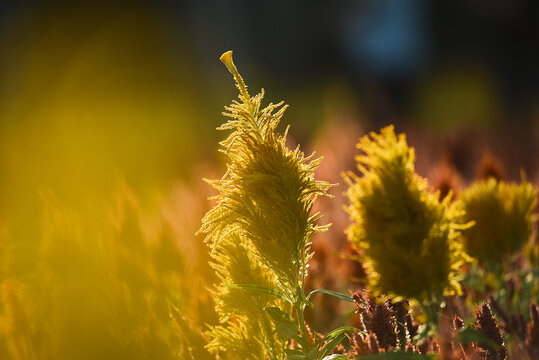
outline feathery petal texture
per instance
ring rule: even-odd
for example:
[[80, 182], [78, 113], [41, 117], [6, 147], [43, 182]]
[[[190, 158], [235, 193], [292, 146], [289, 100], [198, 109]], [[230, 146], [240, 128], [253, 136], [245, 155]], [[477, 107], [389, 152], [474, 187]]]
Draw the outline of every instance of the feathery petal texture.
[[221, 142], [222, 150], [228, 157], [227, 170], [221, 180], [207, 180], [219, 193], [215, 196], [216, 206], [208, 212], [202, 221], [201, 232], [206, 234], [206, 241], [211, 247], [215, 270], [222, 283], [216, 286], [214, 294], [222, 324], [212, 328], [209, 333], [212, 338], [209, 348], [216, 352], [234, 354], [232, 358], [262, 358], [279, 359], [284, 357], [285, 342], [274, 333], [271, 320], [263, 309], [268, 306], [277, 306], [286, 313], [291, 314], [291, 307], [283, 301], [268, 295], [227, 287], [229, 283], [255, 285], [277, 290], [293, 301], [300, 296], [310, 257], [311, 236], [314, 232], [323, 230], [327, 227], [315, 225], [320, 215], [311, 213], [313, 202], [318, 195], [325, 195], [331, 184], [315, 179], [314, 172], [322, 159], [314, 159], [314, 154], [306, 157], [298, 148], [291, 150], [286, 146], [286, 135], [277, 135], [276, 130], [286, 108], [282, 103], [269, 105], [262, 109], [261, 104], [263, 92], [251, 98], [244, 83], [232, 60], [232, 52], [227, 52], [220, 58], [234, 76], [239, 93], [239, 101], [234, 101], [223, 114], [230, 119], [218, 129], [231, 132], [227, 139]]
[[462, 232], [467, 253], [485, 263], [500, 263], [505, 255], [515, 253], [525, 245], [533, 234], [533, 215], [537, 202], [537, 189], [530, 183], [523, 181], [520, 185], [500, 182], [492, 178], [473, 184], [460, 194], [459, 198], [462, 202], [466, 213], [465, 218], [469, 221], [474, 221], [476, 225]]
[[281, 104], [272, 104], [260, 110], [263, 92], [254, 97], [250, 97], [243, 82], [230, 58], [224, 55], [235, 78], [240, 91], [239, 102], [235, 100], [224, 115], [231, 119], [218, 129], [232, 131], [228, 138], [221, 143], [224, 152], [228, 157], [227, 171], [221, 180], [208, 181], [220, 192], [216, 197], [217, 205], [207, 213], [203, 220], [201, 231], [207, 234], [206, 239], [214, 249], [222, 240], [235, 233], [245, 237], [253, 248], [258, 259], [272, 270], [286, 286], [285, 290], [295, 289], [298, 279], [303, 276], [309, 256], [310, 239], [313, 232], [325, 229], [315, 225], [318, 214], [311, 215], [311, 210], [314, 199], [319, 195], [326, 195], [326, 191], [331, 185], [327, 182], [315, 180], [314, 173], [321, 159], [313, 159], [313, 155], [306, 157], [298, 148], [291, 150], [285, 146], [286, 133], [282, 136], [274, 133], [286, 107]]
[[364, 262], [372, 288], [377, 293], [428, 300], [434, 295], [439, 296], [444, 292], [450, 293], [459, 291], [458, 277], [459, 269], [466, 257], [462, 250], [462, 246], [457, 240], [459, 231], [463, 226], [460, 221], [462, 214], [458, 207], [458, 203], [452, 202], [448, 196], [440, 202], [437, 193], [429, 191], [427, 181], [415, 173], [414, 166], [415, 156], [414, 149], [408, 147], [404, 134], [396, 135], [392, 125], [382, 129], [380, 134], [373, 133], [360, 139], [357, 147], [364, 153], [356, 158], [361, 177], [351, 173], [344, 177], [350, 186], [347, 192], [350, 204], [347, 208], [353, 223], [347, 230], [348, 239], [365, 255]]

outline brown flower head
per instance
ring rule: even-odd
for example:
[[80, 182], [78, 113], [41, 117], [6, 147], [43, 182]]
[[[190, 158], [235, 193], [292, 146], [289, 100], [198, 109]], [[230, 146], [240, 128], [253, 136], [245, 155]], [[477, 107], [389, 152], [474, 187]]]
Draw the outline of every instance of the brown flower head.
[[476, 308], [474, 316], [478, 322], [475, 326], [479, 331], [489, 339], [493, 340], [499, 348], [495, 349], [485, 344], [480, 344], [476, 345], [481, 349], [480, 353], [488, 360], [495, 360], [506, 359], [507, 355], [507, 350], [498, 324], [489, 307], [485, 302], [482, 305]]

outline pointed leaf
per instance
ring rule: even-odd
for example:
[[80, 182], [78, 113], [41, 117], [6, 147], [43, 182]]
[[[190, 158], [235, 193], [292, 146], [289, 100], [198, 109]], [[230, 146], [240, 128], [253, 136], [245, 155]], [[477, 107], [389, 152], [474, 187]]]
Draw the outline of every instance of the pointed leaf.
[[346, 337], [346, 333], [342, 333], [334, 338], [328, 342], [326, 344], [323, 348], [319, 355], [318, 359], [322, 359], [324, 358], [334, 350], [336, 346], [338, 346], [341, 342]]
[[332, 354], [334, 355], [330, 355], [323, 358], [322, 360], [346, 360], [349, 358], [345, 355], [341, 354]]
[[325, 336], [321, 342], [329, 341], [338, 336], [342, 334], [344, 334], [348, 332], [359, 332], [363, 334], [365, 334], [365, 332], [357, 328], [349, 326], [344, 326], [335, 329], [330, 332]]
[[346, 336], [346, 332], [356, 332], [365, 333], [358, 328], [348, 326], [344, 326], [333, 330], [330, 332], [322, 339], [321, 344], [327, 343], [319, 354], [318, 358], [321, 359], [327, 355], [329, 355], [333, 350]]
[[313, 291], [307, 295], [307, 299], [310, 299], [311, 296], [317, 293], [322, 293], [326, 294], [331, 295], [340, 299], [343, 300], [350, 302], [354, 302], [354, 301], [351, 296], [350, 296], [336, 291], [324, 289], [318, 289]]

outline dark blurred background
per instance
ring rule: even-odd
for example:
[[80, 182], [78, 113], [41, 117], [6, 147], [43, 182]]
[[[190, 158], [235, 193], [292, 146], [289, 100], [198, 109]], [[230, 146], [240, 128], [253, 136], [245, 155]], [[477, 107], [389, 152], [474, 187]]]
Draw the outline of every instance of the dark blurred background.
[[224, 136], [213, 129], [224, 121], [219, 112], [236, 96], [231, 77], [217, 59], [223, 52], [233, 48], [235, 61], [253, 93], [265, 87], [267, 102], [284, 100], [291, 105], [285, 121], [292, 124], [292, 138], [301, 143], [310, 143], [312, 139], [323, 135], [326, 122], [339, 115], [359, 124], [363, 130], [374, 130], [393, 122], [399, 131], [407, 131], [412, 142], [428, 141], [426, 146], [417, 145], [422, 151], [429, 152], [428, 138], [451, 145], [466, 156], [465, 142], [484, 141], [490, 152], [501, 157], [508, 151], [515, 164], [508, 172], [517, 177], [521, 166], [534, 176], [539, 128], [539, 2], [530, 0], [467, 0], [437, 1], [413, 0], [303, 1], [277, 0], [269, 2], [243, 1], [46, 1], [2, 1], [0, 7], [0, 185], [4, 194], [0, 200], [0, 214], [25, 210], [41, 187], [51, 188], [68, 201], [97, 196], [121, 174], [135, 189], [145, 191], [164, 186], [179, 177], [191, 176], [201, 164], [216, 158], [217, 141]]

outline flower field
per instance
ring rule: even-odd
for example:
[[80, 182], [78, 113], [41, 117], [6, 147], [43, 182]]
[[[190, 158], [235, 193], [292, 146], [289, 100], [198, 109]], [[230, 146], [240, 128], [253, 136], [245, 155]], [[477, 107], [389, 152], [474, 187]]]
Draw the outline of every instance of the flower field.
[[[459, 159], [460, 145], [447, 147], [444, 153], [422, 155], [422, 150], [435, 147], [435, 141], [410, 128], [411, 139], [391, 125], [367, 133], [353, 122], [338, 119], [326, 122], [319, 137], [305, 146], [294, 141], [294, 124], [286, 122], [286, 104], [265, 102], [263, 90], [256, 95], [247, 86], [234, 63], [231, 50], [220, 58], [234, 78], [239, 97], [224, 109], [225, 122], [220, 127], [219, 160], [199, 160], [189, 178], [153, 188], [149, 195], [119, 175], [114, 177], [109, 191], [79, 201], [65, 201], [65, 193], [45, 186], [37, 190], [38, 206], [4, 191], [0, 223], [0, 359], [19, 360], [62, 359], [269, 359], [539, 359], [539, 245], [536, 234], [538, 188], [533, 175], [522, 171], [518, 182], [507, 180], [503, 161], [486, 151], [475, 163], [471, 156], [463, 166]], [[84, 188], [72, 185], [71, 191], [85, 193]], [[12, 191], [21, 194], [24, 183]], [[465, 171], [472, 163], [477, 171]]]

